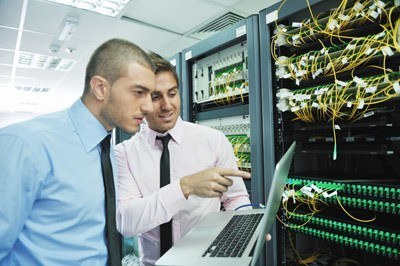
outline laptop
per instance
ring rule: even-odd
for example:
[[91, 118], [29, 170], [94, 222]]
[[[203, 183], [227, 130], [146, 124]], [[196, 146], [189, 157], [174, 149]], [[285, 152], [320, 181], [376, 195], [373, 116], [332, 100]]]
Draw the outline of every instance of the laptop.
[[258, 209], [239, 211], [227, 211], [208, 213], [179, 241], [156, 262], [156, 265], [165, 266], [177, 265], [208, 266], [255, 265], [262, 250], [265, 242], [265, 238], [272, 226], [279, 208], [292, 160], [296, 144], [294, 141], [288, 150], [276, 165], [267, 202], [265, 209]]

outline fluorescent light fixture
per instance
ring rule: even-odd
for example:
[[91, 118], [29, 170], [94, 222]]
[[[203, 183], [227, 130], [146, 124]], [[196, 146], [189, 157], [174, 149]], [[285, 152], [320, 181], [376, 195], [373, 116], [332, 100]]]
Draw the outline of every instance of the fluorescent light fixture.
[[55, 70], [68, 71], [75, 61], [71, 59], [62, 58], [53, 56], [44, 55], [25, 52], [19, 52], [18, 64], [16, 66], [21, 67], [43, 69]]
[[51, 89], [46, 87], [30, 86], [14, 86], [15, 90], [25, 92], [45, 93], [49, 92], [50, 90]]
[[113, 17], [116, 17], [120, 12], [131, 0], [46, 0], [48, 1], [62, 4], [86, 10]]
[[66, 17], [63, 22], [60, 32], [58, 36], [58, 40], [63, 42], [71, 39], [72, 35], [76, 29], [78, 25], [78, 19], [71, 17]]

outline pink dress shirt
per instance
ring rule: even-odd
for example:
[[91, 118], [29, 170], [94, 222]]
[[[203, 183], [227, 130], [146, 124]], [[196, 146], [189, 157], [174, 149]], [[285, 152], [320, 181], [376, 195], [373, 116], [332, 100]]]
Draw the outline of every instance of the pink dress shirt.
[[183, 237], [193, 226], [199, 220], [207, 213], [219, 211], [221, 201], [227, 210], [234, 209], [239, 206], [250, 203], [243, 180], [239, 177], [233, 177], [233, 185], [219, 198], [203, 198], [192, 195], [187, 199], [183, 195], [179, 181], [182, 177], [213, 167], [237, 168], [236, 161], [231, 144], [221, 132], [208, 127], [183, 121], [179, 118], [174, 128], [167, 132], [173, 137], [169, 143], [171, 178], [171, 183], [160, 189], [159, 174], [159, 167], [162, 150], [162, 142], [156, 139], [157, 133], [146, 126], [142, 131], [136, 134], [130, 139], [118, 144], [115, 149], [119, 170], [118, 186], [119, 192], [117, 214], [117, 228], [126, 237], [139, 235], [139, 249], [141, 265], [153, 265], [159, 257], [159, 225], [168, 221], [173, 217], [173, 236], [174, 242]]

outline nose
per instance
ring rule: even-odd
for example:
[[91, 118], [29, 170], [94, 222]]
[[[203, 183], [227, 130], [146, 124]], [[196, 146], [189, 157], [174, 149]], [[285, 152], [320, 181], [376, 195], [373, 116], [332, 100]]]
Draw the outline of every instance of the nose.
[[172, 105], [170, 100], [165, 94], [163, 97], [161, 106], [162, 110], [170, 110], [172, 107]]
[[152, 102], [151, 95], [147, 96], [144, 102], [141, 106], [141, 110], [145, 115], [149, 113], [153, 113], [154, 111], [154, 107]]

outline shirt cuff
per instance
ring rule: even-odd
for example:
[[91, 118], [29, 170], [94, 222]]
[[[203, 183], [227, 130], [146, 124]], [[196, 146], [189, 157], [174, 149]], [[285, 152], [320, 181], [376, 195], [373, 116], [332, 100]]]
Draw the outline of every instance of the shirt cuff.
[[160, 193], [160, 197], [161, 201], [165, 208], [167, 210], [173, 215], [174, 215], [178, 212], [184, 207], [187, 200], [184, 195], [181, 188], [179, 180], [174, 182], [173, 182], [166, 186], [161, 189]]

